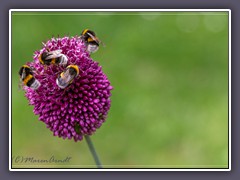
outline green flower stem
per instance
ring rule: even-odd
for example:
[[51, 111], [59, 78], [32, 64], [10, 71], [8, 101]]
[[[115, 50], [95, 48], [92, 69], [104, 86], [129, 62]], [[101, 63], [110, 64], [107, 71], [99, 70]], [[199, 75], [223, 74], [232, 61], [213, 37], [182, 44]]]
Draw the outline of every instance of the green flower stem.
[[93, 157], [98, 168], [102, 168], [102, 166], [97, 154], [92, 142], [89, 136], [85, 135], [85, 138], [87, 142], [89, 149], [90, 150]]

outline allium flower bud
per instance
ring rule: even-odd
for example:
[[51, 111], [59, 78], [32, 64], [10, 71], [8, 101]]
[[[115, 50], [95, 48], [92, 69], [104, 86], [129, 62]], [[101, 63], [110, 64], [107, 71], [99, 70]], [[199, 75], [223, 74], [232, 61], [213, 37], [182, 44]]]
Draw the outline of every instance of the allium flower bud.
[[[35, 78], [42, 84], [36, 91], [28, 87], [23, 87], [26, 93], [25, 95], [29, 101], [29, 104], [34, 106], [34, 113], [39, 116], [39, 120], [44, 122], [48, 128], [52, 131], [54, 136], [58, 136], [63, 138], [74, 139], [75, 141], [82, 140], [84, 135], [92, 135], [102, 124], [106, 119], [111, 102], [110, 99], [112, 87], [107, 77], [103, 72], [101, 66], [90, 58], [90, 54], [86, 50], [84, 43], [79, 37], [65, 37], [61, 38], [53, 38], [45, 43], [45, 44], [41, 50], [35, 52], [34, 57], [34, 61], [26, 64], [33, 68]], [[68, 59], [67, 65], [59, 65], [53, 64], [46, 66], [42, 65], [39, 61], [39, 57], [41, 53], [48, 51], [62, 50], [62, 54], [66, 55]], [[67, 88], [62, 89], [56, 84], [56, 80], [61, 72], [65, 70], [67, 66], [72, 64], [77, 65], [80, 71], [79, 74]]]

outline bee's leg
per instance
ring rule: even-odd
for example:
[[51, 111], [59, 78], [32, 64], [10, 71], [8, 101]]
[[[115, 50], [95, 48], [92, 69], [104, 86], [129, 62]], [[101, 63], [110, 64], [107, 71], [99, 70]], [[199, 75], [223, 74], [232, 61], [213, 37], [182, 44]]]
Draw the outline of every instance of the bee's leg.
[[64, 95], [66, 92], [66, 91], [70, 88], [66, 87], [64, 90]]
[[48, 66], [44, 65], [44, 70], [46, 71], [48, 68]]
[[19, 92], [21, 90], [23, 90], [23, 84], [24, 83], [20, 82], [18, 84], [18, 88]]
[[23, 90], [24, 84], [21, 78], [19, 80], [18, 86], [18, 90]]
[[64, 89], [64, 93], [70, 89], [70, 85], [71, 83]]
[[105, 42], [104, 44], [101, 40], [100, 43], [103, 47], [106, 47]]

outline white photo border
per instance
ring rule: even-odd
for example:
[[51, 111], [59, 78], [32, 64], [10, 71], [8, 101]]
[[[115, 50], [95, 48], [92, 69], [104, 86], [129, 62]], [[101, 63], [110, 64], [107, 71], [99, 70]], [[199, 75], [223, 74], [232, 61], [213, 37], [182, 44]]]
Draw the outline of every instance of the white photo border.
[[[231, 171], [231, 9], [10, 9], [9, 12], [9, 171]], [[228, 71], [228, 168], [187, 168], [121, 168], [104, 168], [100, 169], [94, 168], [88, 169], [90, 168], [38, 168], [40, 169], [34, 168], [12, 168], [12, 130], [12, 94], [11, 89], [12, 91], [11, 83], [12, 77], [11, 62], [12, 58], [11, 53], [12, 53], [11, 44], [12, 46], [11, 39], [11, 34], [12, 12], [205, 12], [203, 11], [210, 12], [228, 12]]]

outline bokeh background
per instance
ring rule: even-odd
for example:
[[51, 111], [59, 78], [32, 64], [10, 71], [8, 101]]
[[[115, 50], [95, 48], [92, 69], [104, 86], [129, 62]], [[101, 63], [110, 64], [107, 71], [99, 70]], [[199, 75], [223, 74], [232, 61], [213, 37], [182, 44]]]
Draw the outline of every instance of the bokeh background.
[[[121, 168], [228, 168], [228, 12], [222, 12], [90, 12], [12, 12], [12, 27], [11, 31], [12, 43], [12, 57], [11, 61], [12, 69], [12, 146], [13, 168], [37, 168], [41, 167], [54, 168], [92, 168], [96, 167], [85, 140], [76, 143], [72, 140], [65, 140], [53, 136], [51, 131], [32, 113], [33, 107], [28, 105], [28, 101], [24, 96], [24, 92], [18, 89], [19, 78], [18, 73], [20, 66], [33, 59], [33, 52], [42, 47], [42, 41], [46, 41], [53, 36], [62, 36], [67, 35], [72, 36], [79, 35], [83, 29], [88, 28], [95, 31], [100, 39], [105, 43], [106, 47], [101, 47], [97, 53], [92, 54], [92, 58], [100, 63], [104, 71], [108, 76], [114, 88], [112, 92], [112, 105], [106, 122], [91, 137], [104, 167]], [[69, 163], [20, 163], [15, 161], [16, 157], [23, 158], [30, 157], [41, 160], [48, 159], [53, 156], [59, 160], [71, 157]]]

